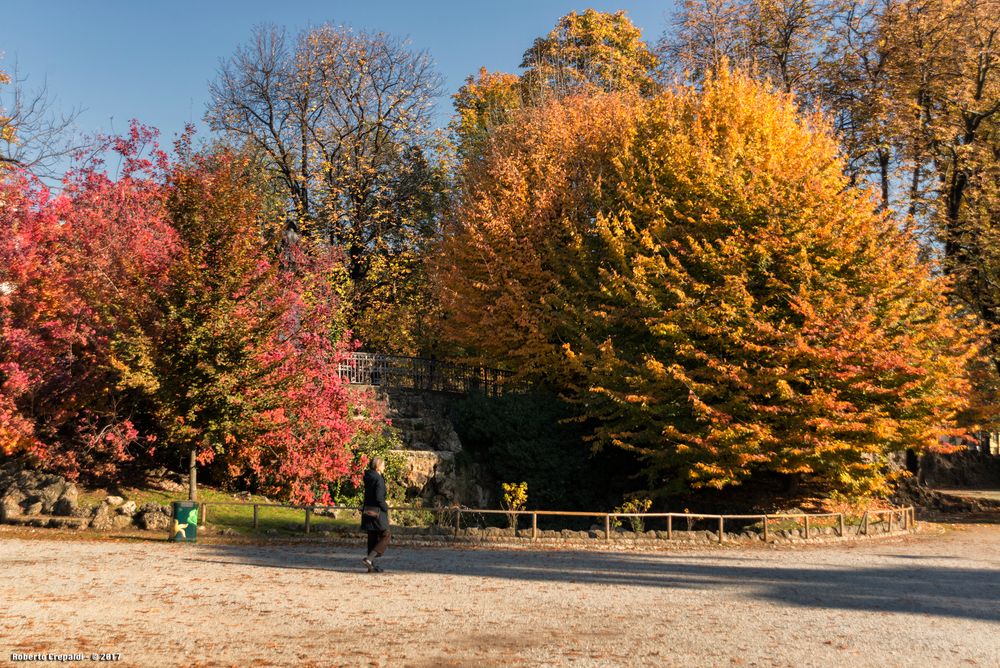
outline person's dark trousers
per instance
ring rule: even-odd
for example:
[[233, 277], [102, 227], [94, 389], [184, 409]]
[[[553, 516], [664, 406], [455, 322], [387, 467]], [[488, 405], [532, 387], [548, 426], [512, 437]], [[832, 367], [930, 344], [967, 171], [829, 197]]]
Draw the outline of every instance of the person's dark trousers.
[[372, 554], [379, 557], [383, 555], [389, 543], [391, 536], [391, 532], [387, 531], [368, 531], [367, 547], [369, 558], [372, 558]]

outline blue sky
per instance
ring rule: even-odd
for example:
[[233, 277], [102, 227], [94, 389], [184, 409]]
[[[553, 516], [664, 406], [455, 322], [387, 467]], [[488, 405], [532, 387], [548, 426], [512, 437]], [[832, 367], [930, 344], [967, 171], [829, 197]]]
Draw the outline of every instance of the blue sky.
[[438, 121], [443, 125], [451, 111], [449, 97], [481, 65], [493, 70], [516, 71], [522, 54], [536, 36], [546, 33], [564, 13], [589, 7], [605, 11], [625, 10], [650, 42], [654, 42], [666, 27], [673, 5], [672, 0], [574, 3], [561, 0], [514, 0], [486, 2], [354, 0], [266, 1], [49, 0], [45, 2], [6, 2], [0, 27], [0, 68], [10, 71], [16, 62], [22, 74], [29, 75], [29, 86], [46, 81], [60, 108], [83, 108], [78, 127], [85, 132], [123, 131], [132, 117], [159, 128], [168, 139], [189, 122], [200, 124], [206, 104], [208, 81], [213, 78], [219, 61], [248, 39], [253, 25], [268, 21], [294, 30], [329, 22], [408, 37], [416, 48], [429, 50], [445, 80], [444, 95], [438, 104]]

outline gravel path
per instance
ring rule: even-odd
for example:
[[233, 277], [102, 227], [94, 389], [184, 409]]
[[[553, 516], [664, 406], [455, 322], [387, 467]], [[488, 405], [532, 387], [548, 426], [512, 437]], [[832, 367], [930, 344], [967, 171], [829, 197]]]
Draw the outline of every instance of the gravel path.
[[1000, 666], [1000, 524], [961, 526], [878, 542], [801, 548], [705, 549], [651, 553], [506, 551], [390, 548], [384, 575], [361, 573], [358, 549], [313, 545], [174, 544], [157, 541], [59, 540], [3, 530], [0, 536], [0, 662], [17, 652], [85, 653], [120, 652], [120, 665], [257, 665], [488, 666], [492, 665], [817, 666]]

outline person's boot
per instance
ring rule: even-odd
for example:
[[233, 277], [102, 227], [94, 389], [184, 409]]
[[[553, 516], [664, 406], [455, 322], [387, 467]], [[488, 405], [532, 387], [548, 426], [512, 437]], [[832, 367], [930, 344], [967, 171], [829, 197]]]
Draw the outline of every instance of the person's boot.
[[363, 564], [366, 566], [368, 573], [375, 572], [379, 570], [371, 560], [367, 556], [362, 559]]

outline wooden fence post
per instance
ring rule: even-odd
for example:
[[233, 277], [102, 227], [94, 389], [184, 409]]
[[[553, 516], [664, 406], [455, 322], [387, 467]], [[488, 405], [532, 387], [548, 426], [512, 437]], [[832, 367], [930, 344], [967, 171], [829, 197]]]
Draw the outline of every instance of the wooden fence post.
[[866, 510], [864, 514], [862, 522], [863, 522], [863, 532], [866, 537], [869, 533], [869, 511]]
[[804, 521], [805, 537], [807, 540], [810, 536], [810, 519], [808, 515], [804, 515]]
[[532, 513], [532, 539], [533, 541], [537, 539], [537, 513]]
[[253, 506], [253, 528], [256, 529], [259, 527], [259, 506], [255, 503]]
[[668, 540], [672, 540], [672, 515], [668, 514], [667, 519], [667, 536]]
[[843, 538], [845, 534], [845, 519], [843, 513], [839, 513], [838, 515], [839, 533], [839, 537]]
[[457, 537], [459, 533], [460, 529], [461, 521], [461, 509], [457, 507], [456, 511], [455, 532], [455, 536]]
[[887, 533], [892, 533], [893, 525], [894, 513], [891, 509], [888, 513], [888, 528]]
[[718, 536], [718, 541], [720, 544], [723, 543], [724, 531], [724, 517], [719, 515]]
[[763, 530], [763, 540], [766, 544], [769, 540], [768, 531], [768, 519], [767, 515], [762, 516]]
[[304, 529], [306, 534], [310, 534], [310, 524], [312, 511], [312, 507], [305, 507], [305, 520]]
[[605, 513], [605, 535], [606, 541], [610, 541], [610, 515]]
[[200, 515], [201, 519], [200, 522], [202, 527], [207, 526], [207, 519], [208, 503], [202, 504], [202, 511]]

